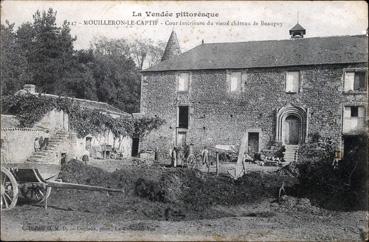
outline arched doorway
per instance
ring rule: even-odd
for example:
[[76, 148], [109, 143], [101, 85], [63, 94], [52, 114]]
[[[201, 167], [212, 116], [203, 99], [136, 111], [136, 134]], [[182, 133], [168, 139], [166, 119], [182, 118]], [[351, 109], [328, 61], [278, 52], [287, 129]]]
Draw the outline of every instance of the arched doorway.
[[305, 142], [307, 130], [307, 110], [301, 107], [295, 106], [291, 104], [288, 105], [278, 110], [276, 119], [276, 141], [282, 143], [286, 145], [298, 145]]
[[301, 138], [300, 139], [301, 131], [300, 133], [301, 127], [301, 121], [297, 116], [293, 115], [288, 115], [290, 116], [287, 116], [285, 120], [284, 120], [282, 133], [283, 135], [284, 144], [289, 145], [298, 145]]

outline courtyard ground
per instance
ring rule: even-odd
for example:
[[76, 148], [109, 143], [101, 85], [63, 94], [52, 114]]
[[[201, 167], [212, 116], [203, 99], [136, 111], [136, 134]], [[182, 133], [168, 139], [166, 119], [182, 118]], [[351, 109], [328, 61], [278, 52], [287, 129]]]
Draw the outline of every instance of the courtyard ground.
[[263, 171], [253, 172], [236, 181], [224, 176], [216, 176], [182, 168], [171, 168], [157, 164], [147, 165], [138, 161], [100, 161], [89, 161], [89, 166], [77, 161], [73, 161], [63, 168], [61, 175], [64, 182], [74, 182], [122, 189], [123, 193], [114, 193], [53, 189], [48, 202], [48, 210], [39, 205], [20, 204], [10, 211], [3, 211], [1, 215], [1, 240], [49, 240], [53, 239], [64, 240], [223, 240], [363, 240], [367, 229], [367, 213], [363, 211], [344, 212], [327, 210], [311, 204], [308, 199], [285, 196], [278, 202], [277, 195], [281, 177], [272, 171]]

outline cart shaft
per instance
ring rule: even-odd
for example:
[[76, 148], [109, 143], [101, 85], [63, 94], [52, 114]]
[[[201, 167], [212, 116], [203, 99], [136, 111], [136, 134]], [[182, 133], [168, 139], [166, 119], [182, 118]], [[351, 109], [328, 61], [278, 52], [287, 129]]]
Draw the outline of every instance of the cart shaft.
[[86, 190], [95, 191], [100, 191], [119, 192], [123, 192], [123, 190], [119, 189], [107, 188], [98, 186], [94, 186], [81, 184], [72, 183], [68, 183], [53, 181], [47, 181], [46, 186], [50, 187], [66, 189]]

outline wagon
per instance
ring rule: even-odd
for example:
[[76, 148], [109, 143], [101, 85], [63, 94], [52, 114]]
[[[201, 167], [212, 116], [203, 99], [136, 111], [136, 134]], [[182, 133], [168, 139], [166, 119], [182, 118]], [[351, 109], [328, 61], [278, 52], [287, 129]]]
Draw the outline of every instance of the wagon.
[[24, 163], [7, 163], [1, 164], [1, 210], [8, 210], [13, 208], [17, 203], [19, 194], [21, 194], [25, 201], [34, 204], [45, 204], [45, 208], [47, 208], [47, 200], [51, 192], [51, 188], [74, 189], [83, 190], [117, 192], [122, 192], [122, 190], [103, 187], [61, 182], [61, 181], [57, 179], [61, 169], [61, 164], [46, 164], [30, 162], [26, 162]]

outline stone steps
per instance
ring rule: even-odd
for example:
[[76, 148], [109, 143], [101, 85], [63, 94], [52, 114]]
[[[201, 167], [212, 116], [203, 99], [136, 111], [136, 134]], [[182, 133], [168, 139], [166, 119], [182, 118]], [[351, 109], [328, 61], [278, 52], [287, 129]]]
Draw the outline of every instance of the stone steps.
[[48, 143], [47, 150], [43, 150], [34, 152], [32, 154], [27, 160], [33, 162], [46, 162], [50, 160], [55, 159], [55, 151], [57, 147], [67, 141], [68, 133], [60, 131], [59, 130], [56, 134], [50, 137]]
[[285, 145], [286, 151], [284, 153], [284, 158], [286, 162], [292, 162], [297, 161], [298, 156], [298, 152], [299, 146], [297, 145]]

